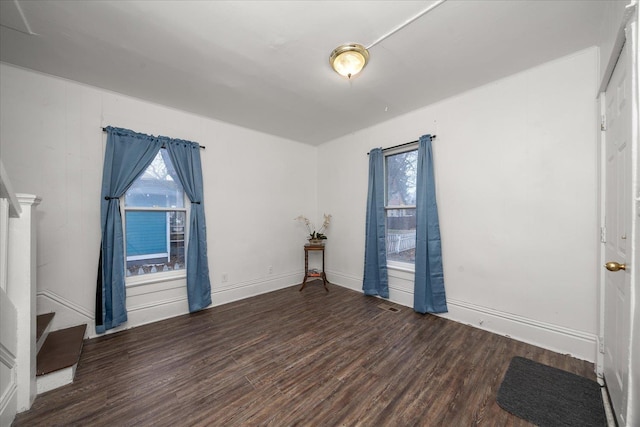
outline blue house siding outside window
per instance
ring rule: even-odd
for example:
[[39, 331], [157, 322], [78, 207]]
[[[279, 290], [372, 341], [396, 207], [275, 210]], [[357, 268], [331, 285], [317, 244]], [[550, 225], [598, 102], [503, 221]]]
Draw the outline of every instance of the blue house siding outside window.
[[126, 213], [126, 248], [127, 260], [135, 260], [164, 257], [169, 258], [168, 224], [166, 212], [134, 211], [130, 211]]

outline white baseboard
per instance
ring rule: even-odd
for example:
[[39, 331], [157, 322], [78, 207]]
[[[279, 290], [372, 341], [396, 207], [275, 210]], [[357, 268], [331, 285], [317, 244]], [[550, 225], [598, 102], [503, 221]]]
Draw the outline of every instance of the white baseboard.
[[522, 316], [472, 304], [467, 302], [448, 299], [449, 312], [440, 316], [452, 320], [531, 344], [563, 354], [568, 354], [574, 357], [591, 362], [595, 361], [597, 346], [597, 339], [596, 335], [558, 325], [527, 318]]
[[54, 312], [55, 314], [50, 327], [50, 331], [54, 331], [82, 324], [88, 324], [87, 330], [95, 330], [92, 326], [94, 322], [93, 318], [94, 316], [93, 312], [62, 296], [50, 290], [37, 291], [36, 300], [36, 308], [37, 314], [41, 314]]
[[260, 279], [237, 283], [232, 286], [219, 287], [212, 289], [212, 293], [213, 307], [222, 305], [247, 298], [285, 288], [302, 282], [304, 272], [296, 272], [277, 275], [275, 275]]
[[[597, 347], [597, 339], [596, 335], [550, 323], [544, 322], [459, 300], [447, 299], [449, 312], [438, 316], [534, 345], [563, 354], [569, 354], [577, 358], [591, 362], [595, 362]], [[355, 291], [362, 292], [362, 278], [329, 271], [327, 275], [332, 283]], [[413, 294], [401, 288], [390, 286], [389, 290], [390, 296], [389, 301], [408, 307], [413, 307]]]
[[347, 288], [358, 292], [362, 292], [362, 277], [351, 276], [329, 270], [326, 271], [327, 279], [331, 284], [335, 284], [339, 286]]
[[59, 304], [81, 316], [87, 319], [91, 319], [93, 316], [93, 312], [58, 294], [50, 290], [45, 290], [37, 292], [37, 297], [46, 298]]
[[[105, 332], [108, 334], [167, 319], [189, 313], [185, 287], [183, 291], [168, 298], [158, 299], [161, 293], [146, 292], [132, 297], [128, 296], [128, 304], [127, 308], [128, 320], [125, 324]], [[249, 281], [232, 283], [221, 287], [212, 287], [212, 304], [210, 308], [269, 292], [288, 287], [300, 282], [303, 275], [300, 271], [277, 275], [271, 275], [266, 278], [261, 278]], [[92, 318], [88, 330], [89, 339], [98, 336], [95, 332], [94, 322]], [[174, 290], [179, 289], [171, 287], [169, 291]]]
[[73, 366], [44, 375], [36, 377], [37, 387], [37, 395], [72, 383], [75, 375], [77, 364], [74, 364]]

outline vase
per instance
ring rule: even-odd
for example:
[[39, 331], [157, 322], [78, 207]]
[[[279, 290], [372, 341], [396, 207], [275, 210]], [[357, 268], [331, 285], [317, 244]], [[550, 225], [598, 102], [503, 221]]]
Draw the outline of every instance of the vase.
[[309, 244], [312, 245], [318, 246], [319, 245], [324, 245], [326, 239], [308, 239]]

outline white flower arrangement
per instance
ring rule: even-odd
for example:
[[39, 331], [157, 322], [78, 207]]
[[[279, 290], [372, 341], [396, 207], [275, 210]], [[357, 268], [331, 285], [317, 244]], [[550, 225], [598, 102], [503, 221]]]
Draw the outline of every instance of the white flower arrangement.
[[328, 227], [330, 223], [332, 216], [331, 214], [324, 214], [324, 219], [321, 227], [317, 231], [314, 225], [306, 216], [300, 215], [293, 219], [303, 223], [306, 227], [309, 233], [309, 239], [318, 240], [322, 240], [327, 239], [327, 236], [323, 233]]

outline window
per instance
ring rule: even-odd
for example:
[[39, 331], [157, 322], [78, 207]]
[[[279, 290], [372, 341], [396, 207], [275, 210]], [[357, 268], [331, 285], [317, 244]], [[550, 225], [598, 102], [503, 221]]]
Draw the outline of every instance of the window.
[[412, 264], [406, 267], [412, 268], [415, 261], [416, 233], [416, 187], [418, 150], [416, 148], [401, 152], [397, 152], [385, 155], [385, 201], [386, 223], [386, 240], [387, 260], [390, 265], [404, 266], [402, 264]]
[[161, 149], [145, 172], [135, 180], [124, 196], [124, 214], [126, 273], [128, 277], [179, 270], [185, 270], [186, 211], [184, 190], [176, 174], [168, 152], [164, 149]]

